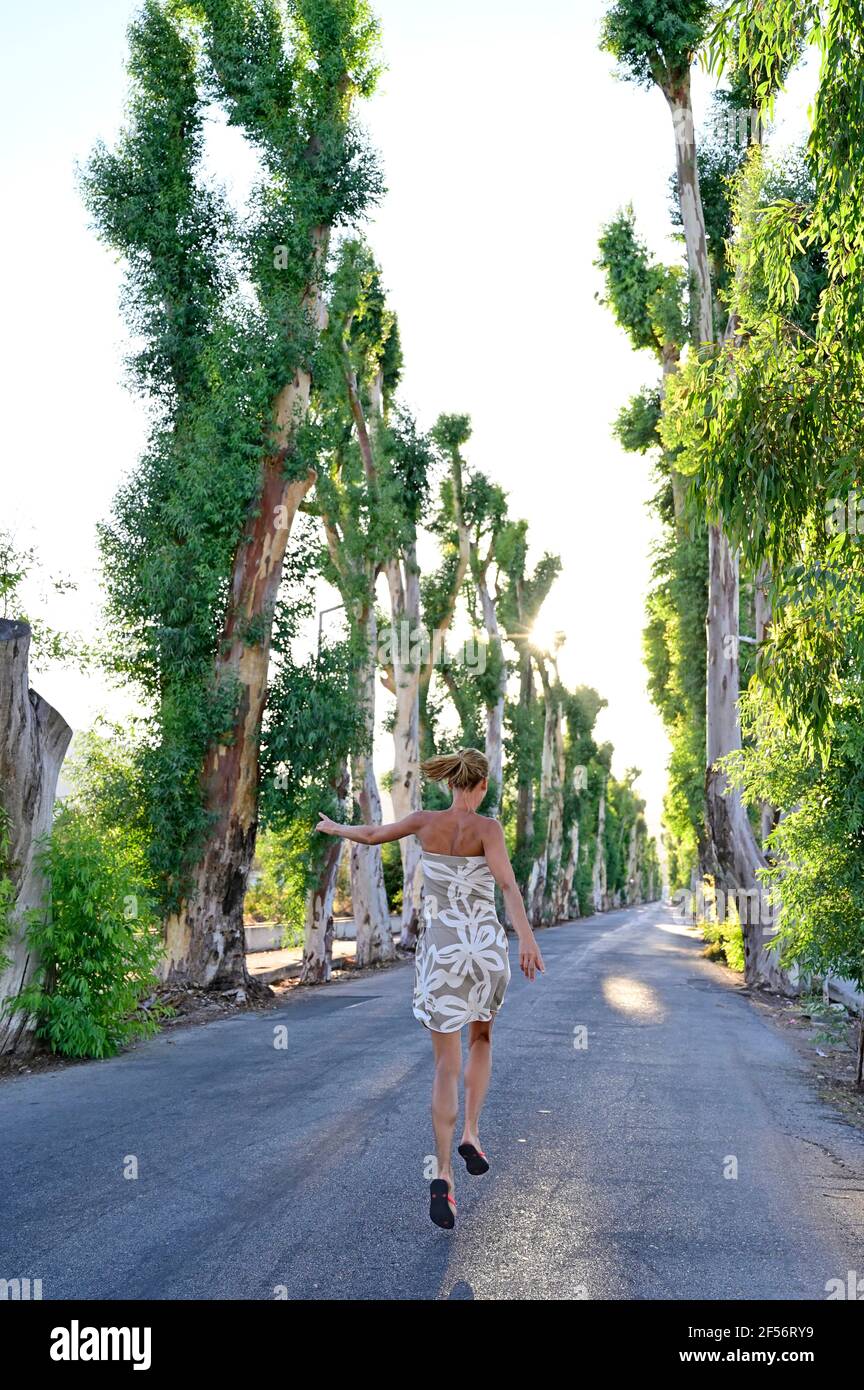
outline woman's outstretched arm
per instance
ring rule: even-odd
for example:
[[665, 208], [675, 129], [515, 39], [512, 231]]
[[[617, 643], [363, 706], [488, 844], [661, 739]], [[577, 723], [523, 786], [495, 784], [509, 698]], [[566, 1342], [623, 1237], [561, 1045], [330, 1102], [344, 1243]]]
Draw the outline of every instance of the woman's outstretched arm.
[[519, 942], [521, 970], [532, 981], [537, 971], [544, 972], [545, 966], [526, 913], [522, 897], [519, 891], [507, 849], [502, 826], [496, 820], [490, 820], [483, 831], [483, 848], [488, 866], [501, 890], [510, 922], [514, 928]]
[[315, 829], [319, 832], [347, 839], [365, 845], [375, 845], [389, 842], [403, 838], [408, 835], [417, 833], [427, 813], [418, 810], [395, 822], [387, 824], [351, 825], [336, 822], [322, 813]]

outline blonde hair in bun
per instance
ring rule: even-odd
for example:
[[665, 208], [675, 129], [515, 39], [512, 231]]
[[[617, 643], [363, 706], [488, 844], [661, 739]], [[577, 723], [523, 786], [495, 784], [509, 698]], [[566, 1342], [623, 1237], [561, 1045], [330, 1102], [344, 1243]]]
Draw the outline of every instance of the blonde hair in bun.
[[421, 765], [421, 771], [429, 780], [437, 782], [447, 782], [451, 789], [457, 788], [469, 790], [488, 778], [488, 760], [482, 752], [473, 748], [464, 748], [450, 754], [438, 755], [425, 760]]

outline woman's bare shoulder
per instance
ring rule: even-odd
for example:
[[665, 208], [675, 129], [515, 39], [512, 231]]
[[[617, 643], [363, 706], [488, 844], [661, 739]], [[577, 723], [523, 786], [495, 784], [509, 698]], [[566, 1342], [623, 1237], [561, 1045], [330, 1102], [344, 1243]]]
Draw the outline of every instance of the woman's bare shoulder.
[[482, 816], [478, 814], [476, 818], [481, 824], [479, 828], [485, 844], [498, 844], [504, 842], [504, 834], [502, 824], [496, 817]]

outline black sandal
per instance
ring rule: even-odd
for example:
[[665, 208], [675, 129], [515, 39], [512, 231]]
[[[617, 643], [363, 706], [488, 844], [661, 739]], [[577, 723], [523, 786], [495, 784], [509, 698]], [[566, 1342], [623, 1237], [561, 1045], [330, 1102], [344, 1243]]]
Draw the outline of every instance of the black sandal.
[[449, 1190], [449, 1185], [447, 1181], [442, 1179], [434, 1179], [430, 1184], [430, 1218], [438, 1226], [445, 1229], [452, 1229], [455, 1224], [456, 1202]]
[[470, 1143], [459, 1144], [458, 1152], [465, 1162], [467, 1170], [470, 1175], [482, 1175], [489, 1171], [490, 1166], [483, 1152]]

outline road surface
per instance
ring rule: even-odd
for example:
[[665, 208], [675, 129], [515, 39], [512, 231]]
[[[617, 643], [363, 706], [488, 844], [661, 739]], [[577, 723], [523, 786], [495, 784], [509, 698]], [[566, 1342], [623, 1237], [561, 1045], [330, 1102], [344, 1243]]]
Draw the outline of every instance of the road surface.
[[548, 974], [531, 985], [517, 971], [495, 1030], [495, 1071], [481, 1137], [494, 1168], [482, 1179], [457, 1174], [458, 1229], [443, 1233], [429, 1222], [423, 1164], [432, 1147], [428, 1111], [431, 1041], [410, 1013], [411, 964], [317, 991], [297, 991], [275, 1010], [167, 1033], [116, 1059], [11, 1080], [0, 1086], [0, 1160], [4, 1177], [0, 1277], [42, 1278], [43, 1299], [689, 1299], [824, 1298], [827, 1281], [864, 1273], [864, 1140], [817, 1098], [803, 1062], [780, 1034], [660, 905], [608, 914], [540, 934]]

